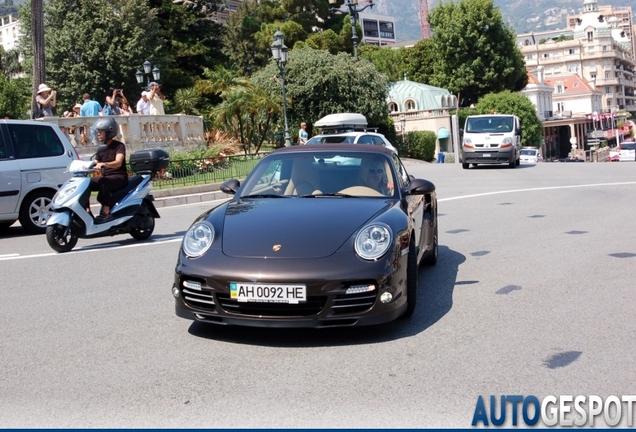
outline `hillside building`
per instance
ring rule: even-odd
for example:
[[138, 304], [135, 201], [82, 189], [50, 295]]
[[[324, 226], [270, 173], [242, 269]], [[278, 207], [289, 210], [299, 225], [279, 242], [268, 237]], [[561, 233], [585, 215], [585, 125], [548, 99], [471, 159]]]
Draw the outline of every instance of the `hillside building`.
[[[554, 81], [570, 75], [576, 75], [582, 79], [581, 83], [585, 83], [602, 94], [602, 108], [599, 112], [612, 113], [623, 111], [636, 112], [636, 61], [632, 53], [632, 41], [628, 38], [616, 18], [607, 20], [599, 13], [597, 0], [584, 0], [585, 12], [579, 17], [575, 28], [561, 31], [521, 34], [517, 39], [528, 69], [535, 72], [541, 65], [546, 81]], [[565, 109], [552, 111], [570, 111]]]
[[359, 22], [362, 29], [362, 42], [379, 46], [393, 45], [397, 43], [397, 39], [395, 27], [395, 19], [389, 16], [372, 14], [365, 11], [358, 14], [359, 16]]
[[0, 17], [0, 42], [4, 50], [8, 51], [16, 48], [19, 39], [21, 36], [19, 20], [11, 15]]
[[[618, 23], [618, 28], [625, 33], [626, 38], [633, 40], [634, 31], [634, 24], [633, 20], [632, 9], [630, 6], [622, 7], [616, 7], [609, 5], [598, 5], [596, 10], [592, 11], [604, 16], [604, 19], [608, 22], [612, 21]], [[584, 3], [584, 12], [580, 14], [570, 15], [567, 16], [567, 24], [569, 29], [574, 29], [579, 25], [587, 11], [587, 8], [592, 8], [592, 2], [588, 1]], [[636, 58], [636, 47], [632, 43], [632, 56]]]

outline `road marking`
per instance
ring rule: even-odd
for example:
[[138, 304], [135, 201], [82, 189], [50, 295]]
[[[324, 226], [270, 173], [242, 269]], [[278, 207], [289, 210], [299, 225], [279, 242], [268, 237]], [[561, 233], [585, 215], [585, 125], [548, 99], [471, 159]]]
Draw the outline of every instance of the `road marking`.
[[616, 183], [603, 183], [593, 184], [577, 185], [561, 186], [545, 187], [521, 189], [509, 190], [490, 192], [468, 195], [438, 199], [438, 202], [452, 201], [455, 200], [480, 197], [494, 195], [511, 193], [535, 191], [579, 188], [609, 186], [636, 185], [636, 182], [618, 182]]
[[0, 261], [5, 261], [21, 259], [37, 258], [55, 256], [72, 256], [77, 254], [94, 252], [108, 250], [123, 249], [153, 245], [170, 243], [180, 241], [182, 240], [182, 236], [143, 243], [139, 243], [128, 245], [118, 245], [114, 247], [111, 245], [105, 245], [101, 247], [96, 247], [96, 245], [88, 246], [84, 248], [79, 248], [69, 252], [61, 253], [54, 252], [41, 254], [29, 255], [10, 254], [8, 255], [0, 255]]
[[[19, 254], [12, 254], [0, 255], [0, 261], [34, 258], [53, 256], [71, 256], [76, 254], [108, 250], [121, 249], [176, 242], [182, 240], [183, 236], [176, 236], [160, 240], [121, 246], [118, 242], [113, 248], [113, 245], [92, 245], [81, 248], [65, 253], [61, 253], [54, 252], [42, 254], [20, 256]], [[509, 190], [490, 192], [438, 199], [438, 202], [442, 202], [495, 195], [522, 192], [579, 188], [594, 187], [613, 186], [636, 185], [636, 182], [616, 182], [614, 183], [603, 183], [579, 185], [558, 186], [520, 189]], [[178, 207], [184, 205], [165, 207], [165, 209]], [[204, 203], [190, 203], [185, 205], [202, 204]]]

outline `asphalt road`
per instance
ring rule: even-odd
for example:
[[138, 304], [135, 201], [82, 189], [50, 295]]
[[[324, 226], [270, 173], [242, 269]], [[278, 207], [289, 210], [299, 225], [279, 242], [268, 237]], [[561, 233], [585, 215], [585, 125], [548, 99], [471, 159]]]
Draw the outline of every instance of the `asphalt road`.
[[163, 208], [152, 239], [139, 243], [127, 236], [79, 241], [75, 252], [54, 255], [43, 236], [30, 236], [16, 226], [0, 239], [0, 323], [0, 428], [130, 428], [470, 427], [478, 396], [501, 395], [601, 395], [636, 395], [634, 280], [636, 276], [636, 163], [545, 163], [513, 169], [488, 167], [466, 170], [455, 164], [407, 164], [411, 174], [432, 180], [438, 187], [440, 222], [440, 250], [438, 266], [419, 269], [420, 296], [414, 317], [381, 326], [355, 329], [285, 330], [208, 326], [176, 318], [170, 290], [179, 241], [191, 221], [212, 204], [208, 203]]

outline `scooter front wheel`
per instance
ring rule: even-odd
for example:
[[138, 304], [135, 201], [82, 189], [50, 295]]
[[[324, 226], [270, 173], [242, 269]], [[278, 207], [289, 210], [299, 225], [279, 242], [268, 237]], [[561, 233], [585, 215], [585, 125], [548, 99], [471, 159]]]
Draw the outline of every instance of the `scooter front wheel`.
[[77, 243], [78, 237], [71, 228], [58, 224], [57, 224], [47, 226], [46, 231], [46, 236], [49, 246], [54, 250], [61, 253], [71, 251]]

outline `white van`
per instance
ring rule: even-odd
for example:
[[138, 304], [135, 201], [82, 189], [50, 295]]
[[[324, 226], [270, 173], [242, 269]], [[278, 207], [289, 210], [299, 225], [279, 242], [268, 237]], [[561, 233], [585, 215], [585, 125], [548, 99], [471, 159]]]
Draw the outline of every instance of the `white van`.
[[508, 164], [512, 169], [520, 164], [521, 132], [520, 122], [518, 116], [503, 114], [489, 114], [487, 115], [473, 115], [467, 117], [463, 131], [461, 154], [462, 167], [468, 170], [470, 163], [474, 166], [481, 164]]
[[79, 159], [77, 152], [57, 125], [38, 121], [0, 120], [0, 233], [19, 220], [23, 228], [32, 233], [45, 233], [51, 200], [58, 189], [72, 175], [67, 168], [71, 161]]

